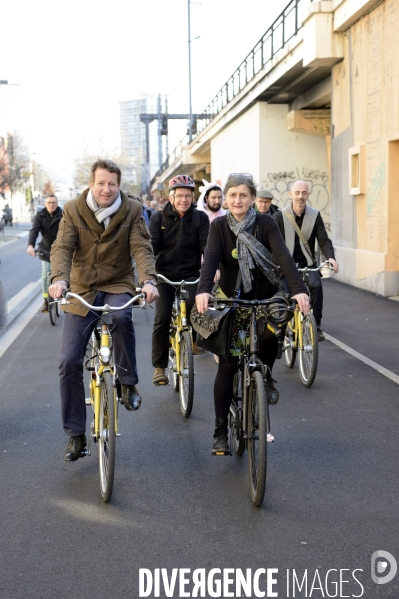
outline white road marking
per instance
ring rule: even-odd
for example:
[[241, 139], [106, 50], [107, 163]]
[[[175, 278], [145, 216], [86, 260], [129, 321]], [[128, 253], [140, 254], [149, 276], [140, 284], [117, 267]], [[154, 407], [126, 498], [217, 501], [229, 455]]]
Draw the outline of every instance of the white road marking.
[[40, 308], [42, 301], [42, 297], [38, 297], [40, 298], [36, 298], [8, 330], [1, 336], [0, 341], [0, 358], [1, 358], [34, 316]]
[[37, 282], [32, 282], [28, 284], [20, 291], [13, 297], [7, 302], [7, 308], [8, 314], [31, 293], [35, 288], [35, 287], [40, 286], [41, 282], [41, 278], [36, 281]]
[[336, 345], [351, 355], [364, 363], [377, 371], [384, 376], [388, 378], [397, 384], [399, 384], [399, 376], [358, 352], [330, 335], [324, 332], [325, 338], [329, 341]]

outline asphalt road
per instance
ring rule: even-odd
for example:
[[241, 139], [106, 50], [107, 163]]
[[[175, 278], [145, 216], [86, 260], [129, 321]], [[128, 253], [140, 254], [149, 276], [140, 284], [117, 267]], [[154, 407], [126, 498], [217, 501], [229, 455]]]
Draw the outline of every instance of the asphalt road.
[[[258, 569], [277, 568], [276, 583], [265, 596], [398, 598], [399, 574], [390, 583], [378, 585], [370, 580], [370, 558], [376, 550], [386, 550], [399, 560], [398, 470], [399, 386], [326, 340], [321, 346], [318, 375], [312, 389], [301, 386], [298, 369], [289, 370], [281, 360], [274, 371], [282, 399], [271, 409], [272, 429], [277, 441], [270, 445], [266, 498], [261, 508], [254, 508], [249, 497], [247, 457], [211, 457], [213, 410], [212, 391], [216, 365], [210, 354], [196, 357], [195, 400], [191, 419], [181, 417], [178, 399], [172, 388], [155, 388], [151, 383], [150, 345], [153, 309], [134, 310], [138, 349], [138, 360], [143, 406], [134, 414], [121, 409], [114, 494], [109, 505], [103, 504], [99, 495], [98, 462], [95, 454], [68, 465], [62, 461], [67, 440], [61, 426], [57, 369], [60, 344], [61, 322], [52, 328], [47, 315], [37, 313], [0, 359], [1, 486], [0, 503], [0, 599], [51, 599], [104, 597], [139, 598], [139, 569], [166, 568], [170, 578], [173, 568], [205, 569], [207, 575], [213, 568], [251, 569], [253, 576]], [[398, 304], [330, 281], [325, 281], [325, 331], [397, 373]], [[203, 596], [233, 596], [234, 584], [213, 595], [211, 585]], [[159, 596], [179, 597], [178, 582], [174, 593], [167, 595], [161, 583]], [[266, 576], [261, 573], [259, 587], [267, 593]], [[292, 586], [293, 577], [304, 582], [306, 572], [307, 584]], [[260, 596], [253, 587], [248, 597]], [[5, 248], [0, 251], [3, 268]], [[27, 283], [20, 276], [20, 288]]]

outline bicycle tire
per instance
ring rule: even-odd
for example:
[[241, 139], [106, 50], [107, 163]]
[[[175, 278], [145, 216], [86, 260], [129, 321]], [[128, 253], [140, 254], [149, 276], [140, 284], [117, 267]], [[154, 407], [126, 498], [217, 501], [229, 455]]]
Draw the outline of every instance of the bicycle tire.
[[180, 345], [180, 361], [179, 384], [179, 391], [181, 412], [187, 419], [192, 412], [194, 392], [194, 365], [192, 345], [191, 337], [188, 331], [184, 330], [181, 334]]
[[[291, 342], [294, 337], [290, 338], [289, 333], [294, 335], [291, 329], [289, 329], [287, 324], [284, 342], [284, 354], [285, 362], [288, 368], [293, 368], [296, 360], [297, 349], [292, 347]], [[291, 319], [290, 325], [294, 328], [294, 319]]]
[[52, 326], [55, 326], [56, 323], [57, 313], [56, 313], [58, 302], [53, 302], [53, 299], [50, 297], [48, 297], [48, 310], [50, 321]]
[[111, 497], [113, 489], [115, 466], [115, 451], [116, 445], [115, 422], [115, 404], [113, 383], [111, 373], [107, 371], [103, 373], [103, 379], [100, 386], [100, 402], [99, 425], [99, 436], [98, 440], [99, 458], [100, 491], [103, 502], [108, 502]]
[[170, 349], [169, 352], [169, 358], [171, 365], [169, 368], [170, 382], [175, 392], [179, 392], [179, 376], [176, 370], [176, 359], [175, 355], [174, 350]]
[[301, 380], [304, 386], [309, 387], [312, 385], [316, 377], [318, 362], [318, 336], [316, 322], [313, 314], [311, 313], [304, 317], [302, 324], [303, 334], [302, 332], [303, 346], [299, 352], [299, 370]]
[[262, 375], [259, 371], [252, 372], [249, 391], [248, 412], [248, 460], [250, 489], [251, 499], [254, 505], [258, 508], [262, 503], [264, 498], [266, 485], [267, 463], [267, 441], [268, 421], [267, 402], [265, 386]]
[[230, 410], [230, 425], [231, 433], [230, 438], [232, 442], [232, 446], [236, 455], [242, 456], [245, 450], [245, 441], [243, 433], [242, 422], [242, 386], [241, 371], [237, 370], [234, 376], [233, 383], [233, 399], [232, 404], [234, 404], [235, 412], [235, 416], [232, 410]]

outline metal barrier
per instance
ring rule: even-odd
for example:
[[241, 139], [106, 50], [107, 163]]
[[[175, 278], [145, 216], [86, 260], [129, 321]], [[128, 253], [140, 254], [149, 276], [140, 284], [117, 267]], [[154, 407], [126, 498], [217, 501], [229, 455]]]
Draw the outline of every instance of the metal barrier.
[[[300, 12], [308, 5], [315, 0], [291, 0], [287, 6], [272, 24], [250, 52], [201, 114], [209, 116], [195, 121], [195, 131], [192, 136], [194, 140], [227, 105], [274, 57], [298, 32], [302, 27], [300, 20]], [[185, 135], [176, 147], [169, 155], [167, 159], [159, 170], [154, 176], [151, 183], [169, 167], [175, 160], [181, 156], [183, 148], [188, 145], [188, 135]]]

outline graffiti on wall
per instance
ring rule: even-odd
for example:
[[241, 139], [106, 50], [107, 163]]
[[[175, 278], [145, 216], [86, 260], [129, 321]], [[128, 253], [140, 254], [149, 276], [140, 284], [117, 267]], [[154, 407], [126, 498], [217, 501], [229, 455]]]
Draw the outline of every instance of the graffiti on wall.
[[367, 208], [367, 217], [371, 214], [374, 208], [378, 201], [381, 192], [386, 180], [386, 174], [385, 163], [382, 163], [371, 180], [367, 193], [367, 198], [366, 202]]
[[285, 207], [291, 200], [289, 194], [292, 184], [298, 180], [302, 180], [309, 185], [310, 195], [308, 204], [320, 211], [327, 229], [330, 230], [330, 196], [328, 186], [328, 176], [325, 171], [315, 170], [305, 168], [299, 169], [297, 168], [293, 170], [285, 172], [267, 173], [267, 178], [261, 182], [261, 187], [266, 188], [272, 192], [274, 197], [274, 203], [281, 209]]

